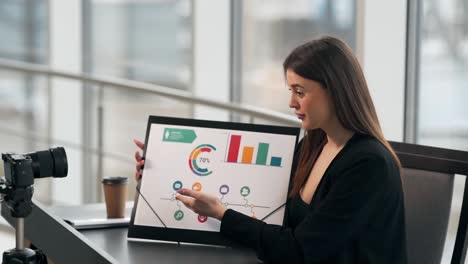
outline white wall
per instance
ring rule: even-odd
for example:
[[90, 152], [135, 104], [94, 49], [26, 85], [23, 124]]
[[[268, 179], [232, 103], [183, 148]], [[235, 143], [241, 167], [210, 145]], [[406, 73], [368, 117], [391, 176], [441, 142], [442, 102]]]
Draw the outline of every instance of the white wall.
[[398, 141], [402, 141], [404, 134], [405, 81], [406, 39], [406, 30], [407, 2], [402, 0], [393, 1], [379, 0], [358, 0], [358, 33], [358, 56], [360, 57], [368, 83], [370, 91], [374, 101], [382, 128], [387, 139]]
[[[228, 102], [230, 93], [230, 24], [230, 0], [199, 0], [193, 1], [194, 9], [194, 24], [193, 28], [194, 40], [193, 70], [194, 82], [193, 91], [195, 95], [205, 98], [218, 100], [222, 102]], [[228, 120], [229, 115], [225, 113], [216, 112], [209, 108], [198, 106], [195, 109], [195, 118], [218, 120]]]
[[[81, 32], [81, 0], [50, 0], [49, 18], [50, 28], [50, 66], [54, 69], [77, 72], [78, 73], [82, 71], [82, 49], [81, 45], [82, 41]], [[52, 109], [52, 118], [51, 137], [56, 139], [65, 141], [80, 145], [82, 141], [82, 93], [81, 86], [79, 82], [55, 78], [50, 82], [52, 95], [51, 101]], [[62, 179], [54, 179], [51, 181], [52, 187], [51, 199], [60, 203], [73, 204], [79, 204], [82, 200], [82, 158], [80, 150], [65, 147], [67, 154], [69, 168], [67, 177]]]

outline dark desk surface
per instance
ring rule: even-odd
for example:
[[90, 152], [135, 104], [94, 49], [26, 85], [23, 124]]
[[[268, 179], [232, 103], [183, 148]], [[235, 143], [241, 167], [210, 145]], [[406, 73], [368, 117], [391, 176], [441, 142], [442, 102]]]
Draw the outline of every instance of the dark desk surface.
[[131, 241], [127, 240], [127, 228], [108, 228], [106, 229], [83, 230], [79, 231], [94, 244], [101, 248], [123, 264], [128, 263], [136, 263], [140, 264], [153, 263], [201, 263], [205, 264], [212, 263], [257, 263], [257, 259], [255, 254], [252, 250], [226, 248], [209, 246], [184, 244], [178, 245], [176, 243]]
[[[257, 263], [257, 259], [254, 250], [242, 249], [236, 249], [220, 247], [188, 244], [182, 243], [181, 245], [171, 242], [148, 242], [127, 240], [128, 227], [92, 229], [79, 230], [93, 245], [101, 248], [122, 264], [129, 263], [136, 263], [140, 264], [153, 263], [201, 263], [205, 264], [214, 263]], [[94, 218], [105, 217], [105, 204], [88, 204], [80, 206], [56, 206], [47, 208], [49, 212], [62, 218], [72, 218], [77, 219], [88, 217]], [[128, 202], [126, 215], [130, 217], [133, 202]]]
[[[128, 227], [118, 227], [95, 229], [76, 230], [62, 220], [60, 215], [77, 215], [85, 216], [86, 212], [96, 213], [100, 217], [104, 205], [75, 206], [70, 208], [59, 207], [45, 207], [34, 203], [32, 213], [25, 220], [25, 237], [42, 250], [49, 256], [58, 263], [76, 264], [89, 263], [136, 263], [140, 264], [153, 263], [257, 263], [256, 255], [252, 250], [244, 249], [237, 249], [200, 245], [170, 243], [164, 242], [140, 242], [127, 240], [127, 233]], [[9, 210], [3, 202], [1, 209], [1, 214], [11, 225], [15, 227], [15, 219], [11, 217]]]

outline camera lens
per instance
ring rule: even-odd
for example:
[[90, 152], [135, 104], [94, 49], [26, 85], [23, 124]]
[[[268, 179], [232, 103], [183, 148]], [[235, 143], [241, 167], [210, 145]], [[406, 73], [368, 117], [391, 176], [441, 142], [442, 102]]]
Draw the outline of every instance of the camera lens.
[[67, 158], [65, 150], [61, 147], [57, 147], [42, 151], [39, 151], [27, 154], [32, 160], [32, 165], [34, 174], [34, 178], [53, 177], [63, 177], [67, 176], [68, 171], [68, 167]]

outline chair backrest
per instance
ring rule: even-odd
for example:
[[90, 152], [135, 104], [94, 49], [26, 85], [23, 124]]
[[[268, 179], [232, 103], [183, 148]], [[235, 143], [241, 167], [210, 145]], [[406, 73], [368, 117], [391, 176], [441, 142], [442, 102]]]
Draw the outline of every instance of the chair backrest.
[[[405, 203], [408, 264], [417, 264], [421, 263], [432, 264], [437, 264], [441, 263], [448, 228], [454, 183], [454, 174], [468, 176], [468, 152], [430, 147], [404, 143], [390, 142], [399, 157], [402, 164], [402, 179]], [[468, 192], [464, 192], [463, 202], [453, 255], [451, 263], [463, 264], [465, 259], [467, 246], [466, 235], [468, 220]], [[467, 189], [468, 181], [465, 181], [465, 189]]]
[[408, 263], [440, 264], [441, 262], [448, 227], [452, 197], [454, 177], [453, 175], [431, 172], [423, 170], [409, 169], [404, 168], [402, 172], [402, 179], [405, 203], [405, 209], [407, 240], [407, 245]]

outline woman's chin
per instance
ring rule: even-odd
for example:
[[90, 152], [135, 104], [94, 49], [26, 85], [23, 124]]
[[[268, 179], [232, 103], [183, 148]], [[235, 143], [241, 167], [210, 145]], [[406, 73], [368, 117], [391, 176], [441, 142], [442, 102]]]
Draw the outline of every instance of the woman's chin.
[[306, 121], [302, 121], [302, 124], [301, 125], [304, 130], [313, 130], [319, 128], [319, 127]]
[[303, 120], [301, 125], [303, 129], [308, 130], [313, 129], [308, 122], [304, 121]]

